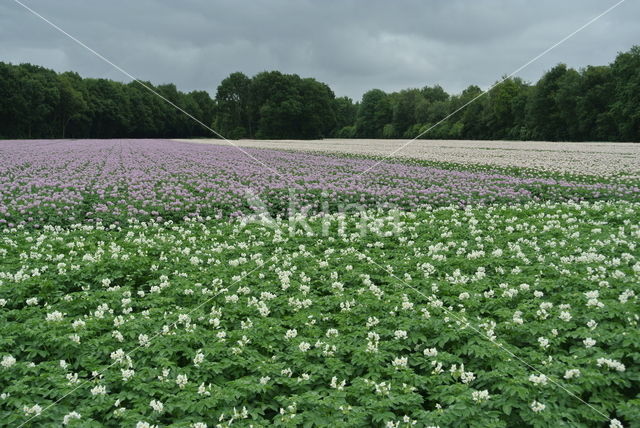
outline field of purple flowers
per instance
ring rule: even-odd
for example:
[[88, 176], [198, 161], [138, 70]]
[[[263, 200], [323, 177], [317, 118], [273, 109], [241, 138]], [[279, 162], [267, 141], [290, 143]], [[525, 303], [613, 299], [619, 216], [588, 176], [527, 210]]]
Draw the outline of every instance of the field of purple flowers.
[[0, 225], [11, 227], [22, 224], [37, 227], [47, 224], [66, 224], [91, 222], [120, 223], [128, 218], [164, 220], [199, 216], [216, 218], [235, 217], [262, 209], [274, 215], [304, 211], [316, 213], [325, 211], [334, 212], [346, 207], [351, 209], [392, 206], [409, 210], [426, 206], [482, 204], [503, 202], [615, 199], [636, 200], [640, 189], [634, 184], [607, 183], [593, 178], [580, 181], [570, 181], [561, 177], [522, 175], [453, 169], [415, 164], [383, 162], [370, 171], [376, 160], [296, 152], [247, 148], [241, 150], [231, 146], [195, 144], [163, 140], [42, 140], [0, 142]]

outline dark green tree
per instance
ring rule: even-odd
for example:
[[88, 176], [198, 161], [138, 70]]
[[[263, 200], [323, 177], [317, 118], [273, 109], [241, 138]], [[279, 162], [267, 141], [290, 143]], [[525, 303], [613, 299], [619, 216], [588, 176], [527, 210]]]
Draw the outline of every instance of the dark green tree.
[[353, 100], [348, 97], [337, 97], [334, 101], [334, 108], [336, 120], [336, 125], [332, 133], [333, 136], [340, 138], [351, 138], [337, 135], [344, 132], [348, 135], [353, 130], [345, 129], [346, 128], [353, 128], [356, 119], [358, 108], [358, 104], [354, 104]]
[[61, 131], [61, 137], [65, 138], [66, 134], [66, 130], [70, 122], [75, 119], [79, 119], [88, 107], [81, 93], [77, 88], [79, 85], [80, 77], [73, 73], [64, 73], [58, 76], [58, 86], [59, 96], [58, 103], [55, 110], [58, 121]]
[[417, 122], [417, 103], [424, 98], [418, 89], [407, 89], [399, 92], [393, 101], [393, 132], [399, 136], [405, 134], [408, 129]]
[[[573, 75], [576, 70], [569, 70], [565, 64], [559, 64], [544, 74], [535, 86], [529, 99], [528, 112], [528, 124], [532, 132], [533, 138], [541, 140], [549, 140], [553, 141], [562, 140], [566, 140], [569, 136], [566, 126], [567, 115], [562, 111], [562, 107], [559, 103], [559, 96], [562, 92], [567, 93], [568, 89], [561, 86], [571, 84], [573, 77], [567, 75]], [[564, 102], [565, 106], [569, 102]]]
[[250, 110], [250, 98], [251, 80], [244, 74], [240, 72], [236, 72], [231, 74], [221, 82], [217, 89], [216, 95], [217, 111], [217, 117], [214, 125], [217, 131], [226, 137], [235, 139], [246, 137], [253, 137], [254, 133], [252, 117]]
[[612, 72], [610, 66], [590, 66], [583, 70], [581, 85], [577, 102], [578, 139], [583, 140], [606, 141], [614, 139], [618, 132], [616, 119], [612, 110], [612, 105], [615, 99], [615, 84], [611, 75]]
[[[207, 126], [211, 126], [213, 123], [216, 116], [216, 105], [209, 95], [206, 91], [192, 91], [187, 94], [188, 103], [186, 107], [189, 107], [189, 103], [193, 103], [193, 110], [192, 114], [199, 120]], [[189, 121], [191, 128], [192, 136], [212, 137], [213, 136], [211, 131], [196, 123]]]
[[131, 135], [132, 123], [130, 123], [134, 116], [131, 110], [130, 95], [126, 90], [126, 86], [119, 83], [104, 79], [85, 79], [83, 84], [85, 97], [87, 101], [87, 109], [85, 116], [87, 119], [85, 123], [81, 122], [81, 126], [86, 129], [84, 133], [94, 138], [114, 138], [124, 135]]
[[478, 86], [471, 85], [460, 94], [451, 96], [438, 85], [389, 93], [376, 89], [366, 92], [359, 104], [346, 97], [337, 98], [328, 86], [314, 79], [273, 71], [259, 73], [251, 78], [239, 72], [233, 73], [220, 83], [214, 101], [206, 91], [180, 92], [173, 83], [155, 86], [148, 82], [122, 83], [104, 79], [81, 78], [77, 73], [61, 73], [31, 64], [10, 65], [0, 62], [0, 138], [123, 138], [128, 137], [161, 138], [205, 136], [212, 137], [213, 133], [148, 90], [153, 90], [206, 125], [210, 124], [227, 138], [321, 138], [331, 136], [343, 138], [413, 138], [421, 134], [421, 138], [515, 139], [569, 140], [640, 141], [640, 47], [636, 46], [625, 52], [619, 53], [611, 65], [587, 67], [577, 71], [560, 64], [548, 71], [533, 85], [516, 78], [506, 79], [484, 95]]
[[613, 80], [615, 87], [615, 101], [613, 102], [611, 110], [616, 121], [617, 135], [617, 139], [624, 141], [640, 141], [640, 46], [634, 46], [627, 52], [618, 54], [611, 68]]
[[358, 112], [356, 122], [356, 135], [361, 138], [382, 138], [384, 126], [391, 123], [393, 115], [392, 106], [388, 95], [383, 91], [378, 89], [374, 89], [364, 93]]

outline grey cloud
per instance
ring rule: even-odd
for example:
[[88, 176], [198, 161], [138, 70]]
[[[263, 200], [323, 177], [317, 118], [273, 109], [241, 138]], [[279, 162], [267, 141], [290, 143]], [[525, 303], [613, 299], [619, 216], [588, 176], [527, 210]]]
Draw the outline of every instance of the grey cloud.
[[[250, 75], [260, 71], [274, 69], [316, 78], [329, 84], [337, 94], [359, 99], [363, 92], [372, 88], [391, 90], [437, 84], [452, 92], [458, 92], [471, 83], [485, 88], [505, 74], [509, 73], [614, 3], [600, 0], [530, 1], [521, 0], [445, 1], [321, 0], [189, 1], [150, 0], [101, 2], [93, 0], [20, 0], [137, 77], [157, 83], [174, 82], [182, 90], [204, 89], [214, 94], [217, 83], [231, 72], [242, 71]], [[13, 2], [7, 1], [0, 4], [0, 61], [36, 63], [59, 71], [74, 70], [85, 76], [128, 80], [124, 76]], [[628, 1], [520, 73], [527, 80], [533, 81], [559, 61], [574, 67], [610, 63], [616, 54], [639, 42], [637, 25], [633, 18], [640, 15], [640, 3]]]

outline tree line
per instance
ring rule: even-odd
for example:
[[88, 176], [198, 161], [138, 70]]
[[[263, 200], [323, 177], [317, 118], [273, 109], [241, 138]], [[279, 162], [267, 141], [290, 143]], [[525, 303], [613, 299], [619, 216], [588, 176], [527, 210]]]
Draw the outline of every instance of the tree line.
[[[29, 64], [13, 65], [0, 62], [0, 138], [164, 138], [210, 136], [209, 131], [136, 82], [123, 83], [105, 79], [81, 78], [77, 73], [69, 72], [59, 73], [42, 67]], [[206, 91], [181, 92], [172, 84], [154, 86], [148, 82], [143, 82], [148, 86], [204, 123], [211, 124], [214, 119], [216, 107], [215, 102]]]
[[[330, 137], [345, 138], [413, 138], [428, 130], [421, 138], [452, 139], [494, 139], [572, 141], [640, 141], [640, 46], [635, 46], [626, 52], [620, 53], [610, 65], [590, 66], [577, 70], [560, 64], [547, 71], [534, 85], [516, 77], [507, 78], [484, 95], [457, 111], [482, 93], [478, 86], [471, 85], [459, 94], [449, 94], [438, 85], [389, 93], [376, 89], [366, 92], [358, 103], [347, 97], [337, 97], [327, 85], [314, 79], [273, 71], [265, 71], [249, 77], [240, 72], [232, 73], [221, 82], [213, 99], [204, 91], [181, 92], [172, 84], [159, 85], [145, 84], [204, 123], [211, 126], [228, 138], [309, 139]], [[72, 72], [59, 73], [29, 64], [13, 65], [0, 62], [0, 138], [42, 138], [213, 137], [209, 131], [137, 83], [122, 83], [104, 79], [83, 78]]]

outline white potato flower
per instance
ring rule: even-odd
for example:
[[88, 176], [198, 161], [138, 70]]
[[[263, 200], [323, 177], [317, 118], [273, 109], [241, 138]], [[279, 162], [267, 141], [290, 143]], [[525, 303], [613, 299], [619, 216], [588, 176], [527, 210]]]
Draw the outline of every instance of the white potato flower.
[[298, 346], [301, 352], [307, 352], [311, 347], [310, 343], [304, 341], [300, 343], [299, 346]]
[[187, 375], [182, 374], [178, 374], [176, 378], [176, 383], [180, 389], [183, 389], [186, 385], [188, 382], [188, 380]]
[[566, 370], [564, 375], [563, 377], [568, 380], [569, 379], [575, 378], [579, 377], [581, 373], [579, 369], [568, 369], [570, 370]]
[[58, 322], [63, 320], [64, 316], [65, 315], [58, 311], [55, 311], [51, 313], [47, 313], [45, 320], [51, 322]]
[[63, 425], [67, 425], [74, 419], [80, 419], [81, 417], [82, 416], [78, 413], [74, 411], [69, 413], [63, 417]]
[[163, 403], [157, 400], [151, 400], [149, 405], [155, 412], [162, 413], [164, 409]]
[[478, 402], [482, 402], [487, 401], [490, 397], [488, 390], [484, 390], [480, 391], [473, 391], [472, 393], [472, 397], [473, 401]]
[[546, 407], [546, 405], [534, 400], [530, 405], [531, 410], [537, 413], [544, 411]]
[[11, 355], [4, 355], [0, 364], [1, 366], [5, 368], [8, 368], [12, 366], [16, 363], [16, 359]]

